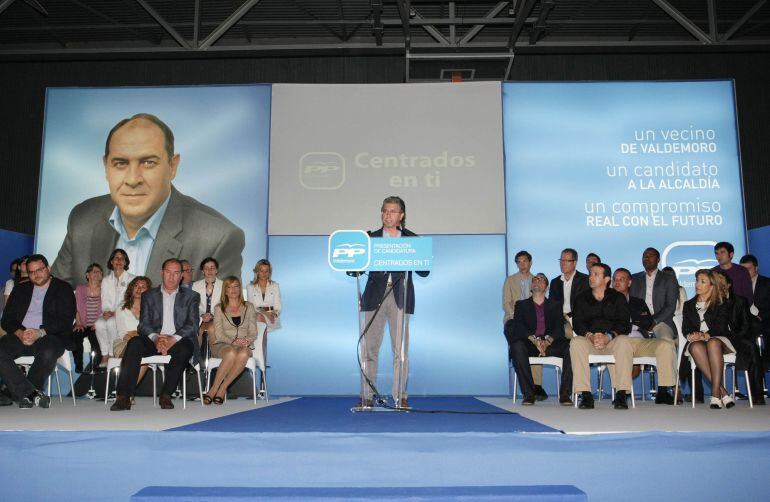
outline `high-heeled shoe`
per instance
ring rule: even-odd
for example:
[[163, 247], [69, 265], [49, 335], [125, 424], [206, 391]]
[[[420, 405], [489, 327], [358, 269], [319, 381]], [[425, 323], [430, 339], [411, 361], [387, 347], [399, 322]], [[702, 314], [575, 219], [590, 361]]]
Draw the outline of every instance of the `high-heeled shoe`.
[[206, 405], [211, 405], [213, 400], [213, 398], [209, 395], [208, 394], [204, 394], [203, 397], [203, 404]]
[[719, 409], [723, 408], [723, 403], [721, 399], [717, 397], [713, 396], [710, 399], [710, 408], [713, 409]]
[[735, 402], [733, 398], [728, 394], [726, 394], [726, 395], [722, 397], [721, 401], [724, 407], [725, 408], [729, 409], [735, 406]]

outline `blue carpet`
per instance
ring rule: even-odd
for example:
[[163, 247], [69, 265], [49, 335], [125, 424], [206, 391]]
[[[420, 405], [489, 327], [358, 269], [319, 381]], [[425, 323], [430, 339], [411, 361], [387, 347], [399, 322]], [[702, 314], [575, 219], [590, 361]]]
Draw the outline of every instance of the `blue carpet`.
[[471, 397], [448, 397], [410, 398], [410, 404], [416, 410], [449, 410], [467, 412], [476, 412], [481, 414], [401, 412], [380, 412], [354, 413], [349, 410], [357, 398], [345, 397], [305, 397], [288, 402], [264, 408], [247, 411], [171, 429], [175, 431], [238, 432], [320, 432], [343, 433], [390, 433], [399, 432], [422, 433], [453, 433], [476, 432], [502, 433], [521, 432], [561, 432], [543, 424], [493, 406]]
[[55, 431], [47, 432], [0, 432], [0, 500], [9, 501], [73, 500], [79, 502], [125, 501], [145, 486], [318, 487], [417, 487], [530, 485], [572, 485], [586, 492], [590, 501], [654, 502], [691, 501], [767, 501], [770, 490], [770, 433], [666, 433], [577, 435], [561, 434], [381, 434], [161, 432]]

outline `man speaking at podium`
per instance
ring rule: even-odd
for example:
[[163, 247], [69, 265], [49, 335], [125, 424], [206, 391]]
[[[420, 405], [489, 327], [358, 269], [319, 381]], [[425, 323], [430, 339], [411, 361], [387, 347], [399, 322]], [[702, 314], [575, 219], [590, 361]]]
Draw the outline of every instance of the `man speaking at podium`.
[[[392, 394], [397, 407], [402, 408], [409, 408], [407, 397], [409, 316], [414, 313], [415, 299], [411, 271], [407, 275], [406, 327], [402, 330], [403, 308], [403, 284], [404, 272], [370, 272], [361, 301], [361, 307], [365, 315], [365, 326], [369, 327], [362, 344], [362, 361], [365, 369], [362, 379], [362, 401], [358, 403], [357, 407], [372, 407], [372, 390], [368, 382], [376, 384], [379, 351], [383, 340], [386, 321], [390, 335], [393, 357], [393, 381]], [[388, 237], [393, 238], [418, 236], [404, 227], [406, 218], [404, 201], [399, 196], [390, 196], [383, 200], [381, 211], [382, 228], [369, 233], [372, 238]], [[423, 277], [428, 275], [429, 271], [418, 271], [417, 274]], [[402, 331], [405, 339], [402, 344]], [[404, 351], [402, 365], [402, 346]]]

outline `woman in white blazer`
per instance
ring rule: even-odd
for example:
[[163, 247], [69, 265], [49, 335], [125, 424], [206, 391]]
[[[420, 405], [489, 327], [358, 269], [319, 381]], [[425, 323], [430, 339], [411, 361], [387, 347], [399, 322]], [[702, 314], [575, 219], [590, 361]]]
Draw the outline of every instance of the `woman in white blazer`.
[[207, 257], [200, 263], [200, 269], [203, 274], [203, 279], [193, 282], [192, 289], [200, 295], [199, 311], [201, 320], [198, 337], [199, 346], [202, 346], [204, 332], [213, 333], [214, 328], [213, 319], [214, 307], [219, 304], [221, 300], [223, 281], [217, 277], [219, 264], [215, 258], [211, 257]]
[[102, 279], [101, 290], [102, 316], [95, 322], [94, 327], [102, 356], [101, 366], [106, 366], [107, 360], [113, 355], [113, 342], [118, 339], [118, 335], [115, 315], [121, 305], [128, 285], [135, 276], [128, 272], [130, 261], [127, 254], [123, 249], [117, 248], [110, 255], [107, 266], [111, 272]]
[[267, 331], [263, 338], [263, 354], [267, 362], [266, 350], [267, 340], [267, 332], [273, 331], [281, 327], [280, 319], [280, 315], [282, 307], [280, 289], [278, 283], [272, 280], [272, 266], [267, 259], [261, 259], [256, 264], [254, 270], [255, 275], [254, 279], [247, 287], [247, 300], [253, 304], [257, 311], [258, 322], [264, 322], [267, 326]]

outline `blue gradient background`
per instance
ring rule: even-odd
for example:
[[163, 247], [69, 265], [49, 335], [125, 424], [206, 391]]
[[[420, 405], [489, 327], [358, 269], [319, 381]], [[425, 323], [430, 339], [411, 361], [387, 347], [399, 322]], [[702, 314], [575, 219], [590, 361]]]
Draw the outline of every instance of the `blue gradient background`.
[[[513, 268], [515, 252], [527, 249], [534, 257], [533, 270], [554, 277], [560, 273], [557, 259], [562, 248], [573, 247], [580, 253], [578, 269], [585, 272], [584, 257], [589, 252], [597, 252], [613, 269], [623, 265], [634, 273], [642, 269], [641, 257], [644, 247], [653, 246], [662, 251], [671, 241], [728, 241], [734, 244], [737, 258], [744, 253], [746, 243], [733, 86], [732, 81], [692, 81], [684, 82], [512, 83], [503, 83], [508, 262]], [[584, 201], [680, 201], [697, 199], [721, 202], [724, 222], [721, 227], [673, 227], [597, 228], [585, 226]], [[626, 190], [627, 178], [608, 178], [604, 172], [607, 165], [667, 164], [669, 160], [698, 160], [718, 164], [720, 190]], [[714, 154], [620, 155], [619, 143], [634, 142], [634, 129], [688, 128], [692, 126], [717, 130], [718, 151]], [[695, 259], [713, 258], [713, 250], [704, 247]]]
[[[433, 236], [434, 268], [428, 278], [415, 277], [416, 310], [410, 321], [410, 395], [458, 395], [469, 394], [497, 395], [508, 393], [506, 343], [502, 331], [501, 291], [505, 275], [505, 240], [503, 235], [452, 236]], [[284, 309], [281, 316], [283, 328], [269, 334], [268, 354], [271, 367], [271, 392], [279, 394], [356, 394], [360, 391], [356, 351], [358, 319], [356, 300], [356, 279], [330, 269], [327, 263], [327, 236], [270, 236], [270, 258], [274, 268], [274, 277], [280, 284]], [[392, 379], [392, 353], [387, 332], [380, 353], [377, 387], [385, 396], [390, 394]], [[373, 214], [373, 224], [377, 222], [378, 214]], [[361, 277], [362, 289], [366, 278]]]
[[245, 231], [246, 238], [242, 278], [251, 280], [254, 263], [266, 255], [267, 194], [269, 151], [270, 102], [271, 89], [269, 85], [245, 85], [241, 86], [207, 86], [126, 88], [49, 88], [47, 92], [44, 143], [38, 212], [36, 250], [54, 261], [65, 235], [67, 219], [72, 208], [78, 203], [88, 198], [109, 193], [102, 162], [106, 137], [110, 129], [121, 119], [143, 112], [155, 114], [170, 126], [175, 136], [176, 150], [182, 158], [174, 184], [180, 191], [216, 209]]

